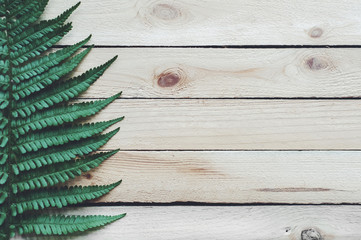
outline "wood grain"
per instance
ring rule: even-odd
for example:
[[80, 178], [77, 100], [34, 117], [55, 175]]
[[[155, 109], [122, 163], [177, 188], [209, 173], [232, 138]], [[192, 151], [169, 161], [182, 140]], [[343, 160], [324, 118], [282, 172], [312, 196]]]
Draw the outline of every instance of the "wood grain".
[[123, 97], [130, 98], [262, 98], [280, 97], [284, 98], [311, 97], [324, 97], [328, 98], [337, 97], [360, 97], [361, 89], [361, 49], [187, 49], [169, 48], [163, 49], [147, 48], [143, 49], [135, 48], [102, 49], [94, 49], [76, 71], [76, 75], [80, 74], [88, 69], [106, 62], [115, 55], [119, 55], [118, 59], [105, 74], [102, 78], [95, 83], [82, 97], [106, 97], [115, 89], [123, 90]]
[[[67, 239], [92, 240], [99, 239], [148, 240], [167, 240], [171, 239], [182, 240], [204, 240], [208, 239], [221, 240], [237, 240], [241, 239], [254, 240], [359, 240], [361, 236], [361, 206], [259, 206], [255, 207], [249, 206], [242, 207], [238, 206], [228, 207], [213, 206], [209, 207], [199, 206], [188, 206], [126, 207], [122, 207], [101, 207], [81, 208], [75, 211], [71, 211], [71, 214], [103, 214], [112, 215], [127, 212], [126, 217], [99, 230]], [[29, 240], [41, 239], [54, 240], [65, 238], [52, 238], [48, 236], [44, 238], [25, 238]], [[17, 236], [18, 240], [23, 239]]]
[[[242, 0], [217, 1], [213, 0], [86, 0], [70, 19], [74, 24], [74, 30], [58, 44], [67, 45], [80, 41], [92, 33], [91, 44], [109, 47], [94, 49], [75, 74], [102, 63], [118, 53], [119, 59], [109, 70], [82, 98], [103, 98], [122, 90], [124, 99], [118, 99], [93, 120], [106, 120], [125, 115], [126, 119], [117, 125], [122, 129], [103, 149], [108, 150], [118, 148], [122, 150], [96, 169], [80, 176], [76, 184], [91, 185], [105, 184], [123, 179], [123, 183], [97, 202], [158, 203], [188, 202], [211, 203], [276, 203], [287, 204], [352, 203], [361, 204], [361, 150], [361, 100], [300, 100], [278, 100], [236, 99], [246, 98], [359, 98], [361, 90], [360, 49], [294, 48], [273, 49], [268, 47], [286, 45], [343, 45], [353, 47], [361, 44], [361, 5], [359, 1], [267, 0], [254, 1]], [[66, 210], [71, 214], [115, 214], [127, 212], [127, 217], [98, 231], [68, 239], [145, 239], [150, 240], [179, 239], [313, 240], [361, 240], [361, 206], [122, 206], [118, 207], [91, 207]], [[79, 0], [54, 1], [48, 5], [44, 18], [54, 17]], [[216, 46], [219, 48], [145, 48], [148, 46]], [[267, 47], [260, 49], [221, 49], [223, 45]], [[30, 238], [25, 239], [64, 239], [54, 237]], [[301, 151], [297, 150], [345, 150], [341, 151]], [[268, 151], [264, 150], [292, 150], [288, 151]]]
[[230, 203], [337, 203], [361, 203], [361, 192], [360, 188], [361, 176], [361, 151], [314, 151], [213, 151], [160, 151], [121, 151], [113, 157], [104, 162], [99, 168], [84, 174], [72, 184], [94, 185], [111, 183], [123, 179], [123, 183], [98, 202], [189, 202]]
[[[196, 1], [190, 0], [86, 0], [71, 19], [74, 23], [74, 29], [61, 44], [70, 44], [93, 33], [94, 37], [92, 43], [99, 45], [157, 45], [167, 46], [202, 45], [322, 45], [328, 44], [333, 45], [337, 44], [348, 45], [361, 44], [361, 15], [360, 17], [361, 7], [358, 0], [340, 1], [329, 0], [321, 1], [306, 0], [302, 1], [264, 0], [259, 1], [237, 0], [229, 0], [225, 1], [209, 0]], [[46, 12], [45, 18], [54, 17], [79, 0], [69, 0], [67, 1], [51, 1]]]
[[206, 99], [119, 99], [110, 105], [92, 120], [97, 121], [113, 119], [118, 116], [126, 116], [124, 121], [116, 125], [120, 127], [120, 133], [113, 137], [104, 149], [141, 150], [212, 150], [216, 149], [229, 150], [263, 150], [267, 149], [278, 150], [290, 149], [311, 150], [360, 149], [361, 133], [361, 100], [355, 100], [270, 100]]

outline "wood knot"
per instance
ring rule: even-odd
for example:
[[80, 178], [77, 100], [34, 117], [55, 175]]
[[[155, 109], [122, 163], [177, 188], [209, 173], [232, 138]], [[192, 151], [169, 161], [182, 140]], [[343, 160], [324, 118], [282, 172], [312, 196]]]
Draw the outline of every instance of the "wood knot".
[[178, 84], [181, 80], [185, 78], [185, 74], [184, 73], [181, 69], [177, 68], [175, 69], [169, 69], [161, 73], [157, 78], [157, 84], [161, 87], [166, 88], [173, 87]]
[[306, 65], [309, 69], [314, 71], [326, 69], [328, 66], [328, 64], [326, 60], [320, 58], [314, 57], [312, 57], [306, 60]]
[[88, 173], [84, 176], [88, 179], [92, 179], [92, 175]]
[[181, 11], [173, 6], [172, 5], [161, 3], [163, 4], [158, 4], [153, 7], [152, 14], [153, 15], [160, 19], [168, 21], [171, 20], [175, 19], [181, 16]]
[[318, 27], [313, 27], [315, 28], [310, 29], [309, 34], [310, 37], [314, 38], [318, 38], [322, 36], [323, 32], [323, 30], [322, 29]]
[[301, 233], [301, 240], [321, 240], [323, 239], [320, 233], [316, 230], [312, 228], [311, 229], [303, 230]]

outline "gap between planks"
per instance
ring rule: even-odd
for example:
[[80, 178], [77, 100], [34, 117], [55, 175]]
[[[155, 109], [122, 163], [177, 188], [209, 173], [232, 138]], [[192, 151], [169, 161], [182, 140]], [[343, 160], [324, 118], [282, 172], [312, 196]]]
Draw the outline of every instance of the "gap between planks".
[[[82, 47], [83, 48], [91, 47], [96, 48], [107, 48], [111, 49], [124, 48], [132, 48], [136, 49], [153, 48], [159, 49], [166, 48], [166, 49], [171, 48], [178, 49], [176, 48], [187, 49], [187, 48], [196, 49], [198, 48], [203, 49], [211, 48], [218, 49], [313, 49], [336, 48], [354, 49], [361, 48], [361, 45], [203, 45], [194, 45], [172, 46], [165, 46], [139, 45], [134, 46], [128, 45], [91, 45], [87, 44]], [[55, 48], [63, 48], [71, 46], [73, 44], [66, 45], [62, 45], [58, 44], [53, 46]]]
[[105, 161], [102, 165], [74, 180], [71, 184], [91, 185], [112, 183], [123, 179], [122, 184], [107, 195], [97, 201], [99, 203], [169, 203], [178, 204], [176, 202], [252, 204], [262, 203], [295, 204], [316, 204], [327, 203], [332, 204], [349, 203], [360, 204], [361, 194], [360, 186], [361, 178], [361, 151], [321, 151], [317, 152], [283, 151], [217, 151], [196, 151], [168, 152], [146, 151], [121, 151], [114, 156]]
[[[341, 1], [326, 0], [319, 3], [312, 0], [297, 1], [269, 0], [252, 1], [242, 0], [230, 0], [226, 1], [208, 0], [197, 1], [189, 0], [157, 0], [147, 1], [131, 0], [127, 1], [109, 0], [88, 0], [84, 2], [70, 19], [74, 24], [74, 30], [60, 44], [67, 44], [72, 43], [92, 33], [94, 37], [92, 43], [99, 45], [125, 45], [132, 46], [141, 45], [172, 46], [195, 45], [339, 45], [360, 45], [361, 41], [360, 15], [361, 7], [358, 0]], [[79, 0], [70, 0], [68, 1], [50, 1], [44, 16], [45, 19], [56, 16]]]
[[[125, 206], [123, 207], [100, 207], [68, 209], [67, 214], [99, 214], [112, 215], [127, 212], [126, 217], [99, 230], [81, 234], [73, 238], [67, 236], [67, 239], [91, 240], [99, 239], [148, 240], [167, 240], [171, 239], [184, 240], [206, 240], [210, 239], [219, 240], [236, 240], [240, 239], [255, 240], [329, 240], [335, 239], [359, 240], [361, 236], [361, 206], [285, 206], [229, 207], [194, 207], [190, 206], [154, 207], [145, 206], [139, 207]], [[64, 239], [60, 237], [27, 237], [26, 240], [44, 239], [51, 240]], [[26, 238], [16, 237], [18, 240]]]

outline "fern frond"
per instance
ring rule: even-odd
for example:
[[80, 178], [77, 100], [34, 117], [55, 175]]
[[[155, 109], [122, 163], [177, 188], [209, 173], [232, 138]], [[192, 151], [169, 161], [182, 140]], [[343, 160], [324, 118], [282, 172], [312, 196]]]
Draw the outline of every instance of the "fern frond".
[[16, 17], [16, 21], [10, 22], [9, 26], [8, 27], [8, 31], [11, 36], [15, 36], [22, 33], [29, 25], [37, 21], [41, 15], [44, 10], [44, 9], [48, 2], [48, 0], [38, 0], [40, 1], [29, 0], [25, 1], [21, 0], [17, 1], [18, 0], [15, 0], [11, 2], [13, 3], [15, 8], [14, 9], [10, 9], [9, 12]]
[[70, 123], [80, 118], [87, 117], [91, 116], [97, 113], [102, 109], [112, 102], [122, 94], [119, 93], [107, 99], [82, 103], [73, 104], [73, 105], [55, 107], [49, 110], [37, 113], [33, 115], [29, 118], [23, 119], [19, 119], [15, 120], [15, 126], [16, 128], [13, 133], [22, 135], [27, 133], [30, 131], [40, 130], [47, 127], [52, 126], [57, 126], [66, 123]]
[[125, 213], [120, 215], [112, 216], [92, 215], [94, 216], [45, 216], [33, 217], [25, 218], [21, 224], [13, 226], [18, 230], [20, 234], [30, 234], [34, 233], [38, 235], [66, 235], [71, 233], [82, 232], [94, 228], [100, 227], [120, 219], [124, 217]]
[[18, 163], [12, 165], [13, 171], [18, 172], [37, 168], [52, 164], [57, 163], [68, 161], [80, 156], [83, 156], [97, 150], [102, 146], [109, 141], [109, 139], [115, 135], [119, 130], [118, 128], [106, 134], [100, 135], [90, 139], [86, 139], [78, 142], [61, 146], [51, 148], [44, 151], [40, 153], [31, 153], [24, 156], [20, 157]]
[[25, 63], [29, 60], [33, 59], [41, 54], [47, 50], [60, 40], [72, 29], [72, 25], [69, 23], [54, 31], [49, 33], [45, 35], [40, 39], [30, 45], [27, 46], [16, 51], [10, 53], [11, 63], [15, 66]]
[[64, 183], [97, 166], [119, 150], [95, 154], [99, 148], [105, 144], [118, 132], [119, 128], [104, 134], [103, 131], [124, 118], [119, 118], [103, 122], [82, 124], [77, 121], [82, 118], [89, 117], [97, 113], [120, 96], [120, 93], [103, 100], [70, 104], [69, 101], [87, 90], [104, 72], [114, 61], [116, 57], [102, 65], [91, 69], [81, 75], [67, 79], [93, 47], [80, 51], [90, 40], [90, 36], [83, 41], [51, 53], [47, 52], [72, 29], [71, 23], [66, 23], [67, 19], [79, 5], [78, 3], [55, 18], [50, 20], [38, 21], [49, 0], [0, 0], [0, 240], [7, 240], [14, 236], [17, 230], [22, 234], [35, 232], [37, 234], [65, 234], [88, 229], [106, 224], [124, 216], [120, 215], [112, 217], [100, 216], [85, 217], [81, 216], [36, 216], [33, 211], [53, 207], [60, 208], [71, 204], [75, 204], [102, 196], [121, 183], [119, 182], [108, 185], [83, 187], [79, 186], [56, 188], [56, 184]]
[[[105, 160], [113, 155], [119, 151], [118, 150], [96, 154], [78, 159], [78, 160], [65, 163], [55, 164], [46, 168], [41, 168], [31, 171], [26, 174], [19, 175], [15, 183], [13, 183], [12, 188], [14, 193], [21, 192], [27, 190], [32, 190], [57, 185], [55, 184], [63, 183], [69, 180], [81, 175], [82, 172], [87, 172], [93, 168], [97, 167]], [[0, 204], [2, 199], [2, 195], [0, 195]]]
[[[37, 92], [52, 84], [56, 81], [60, 79], [65, 75], [68, 74], [76, 68], [84, 57], [90, 52], [91, 48], [87, 48], [87, 49], [74, 57], [69, 61], [60, 66], [55, 67], [46, 72], [29, 79], [29, 80], [22, 82], [18, 85], [14, 85], [13, 96], [16, 99], [25, 97], [35, 92]], [[14, 117], [17, 117], [17, 113], [16, 111], [13, 113]]]
[[18, 15], [22, 15], [27, 14], [34, 9], [34, 7], [39, 3], [36, 1], [32, 1], [26, 0], [28, 1], [13, 1], [18, 3], [13, 5], [13, 8], [10, 8], [9, 11], [8, 18], [10, 19], [17, 16]]
[[15, 147], [23, 154], [33, 151], [38, 151], [39, 149], [52, 147], [65, 144], [69, 142], [76, 141], [94, 136], [94, 135], [102, 132], [109, 127], [114, 124], [124, 119], [122, 117], [120, 118], [104, 122], [93, 123], [71, 126], [64, 127], [60, 133], [58, 129], [51, 130], [44, 132], [35, 133], [28, 135], [19, 138], [18, 145]]
[[84, 187], [78, 186], [48, 189], [21, 193], [17, 195], [15, 202], [11, 206], [12, 217], [30, 210], [39, 210], [51, 207], [55, 207], [60, 208], [70, 205], [77, 204], [83, 202], [87, 200], [91, 200], [102, 196], [106, 194], [117, 186], [122, 182], [120, 181], [109, 185]]
[[76, 97], [83, 92], [88, 89], [90, 85], [96, 81], [104, 72], [116, 58], [114, 58], [103, 65], [96, 68], [90, 70], [80, 76], [71, 79], [60, 84], [55, 88], [50, 89], [39, 94], [31, 98], [20, 101], [16, 110], [17, 113], [23, 116], [30, 116], [34, 112], [38, 110], [42, 110], [50, 107], [61, 102], [68, 101], [73, 98]]
[[40, 74], [59, 64], [59, 63], [73, 55], [77, 51], [82, 47], [90, 40], [91, 36], [82, 41], [76, 44], [57, 51], [57, 52], [46, 55], [32, 62], [30, 62], [24, 66], [18, 67], [14, 67], [12, 71], [13, 80], [17, 84], [23, 81]]
[[74, 6], [56, 18], [52, 20], [47, 21], [43, 21], [36, 25], [31, 27], [31, 28], [25, 30], [23, 33], [13, 36], [10, 43], [12, 45], [11, 50], [16, 51], [29, 45], [33, 44], [34, 42], [37, 43], [37, 41], [47, 35], [48, 33], [55, 32], [60, 29], [63, 25], [64, 23], [74, 10], [78, 7], [80, 3], [79, 3]]

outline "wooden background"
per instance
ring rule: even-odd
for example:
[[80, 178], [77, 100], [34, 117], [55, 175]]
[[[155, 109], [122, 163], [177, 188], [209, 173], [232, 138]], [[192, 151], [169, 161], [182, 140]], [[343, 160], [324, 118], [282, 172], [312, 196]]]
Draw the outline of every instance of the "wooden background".
[[[280, 0], [85, 0], [71, 19], [75, 28], [59, 43], [59, 47], [77, 42], [92, 33], [95, 47], [79, 68], [76, 75], [119, 54], [118, 60], [81, 99], [105, 98], [122, 90], [124, 94], [93, 120], [104, 120], [125, 115], [125, 120], [117, 125], [122, 129], [103, 149], [108, 150], [120, 148], [120, 152], [97, 169], [80, 177], [81, 184], [104, 184], [123, 179], [123, 184], [96, 203], [76, 210], [85, 214], [100, 213], [105, 214], [128, 213], [128, 217], [89, 235], [80, 235], [76, 239], [110, 239], [139, 240], [179, 239], [310, 240], [361, 240], [361, 206], [344, 204], [361, 204], [361, 2], [357, 0], [340, 1]], [[78, 1], [51, 0], [44, 18], [54, 17]]]

